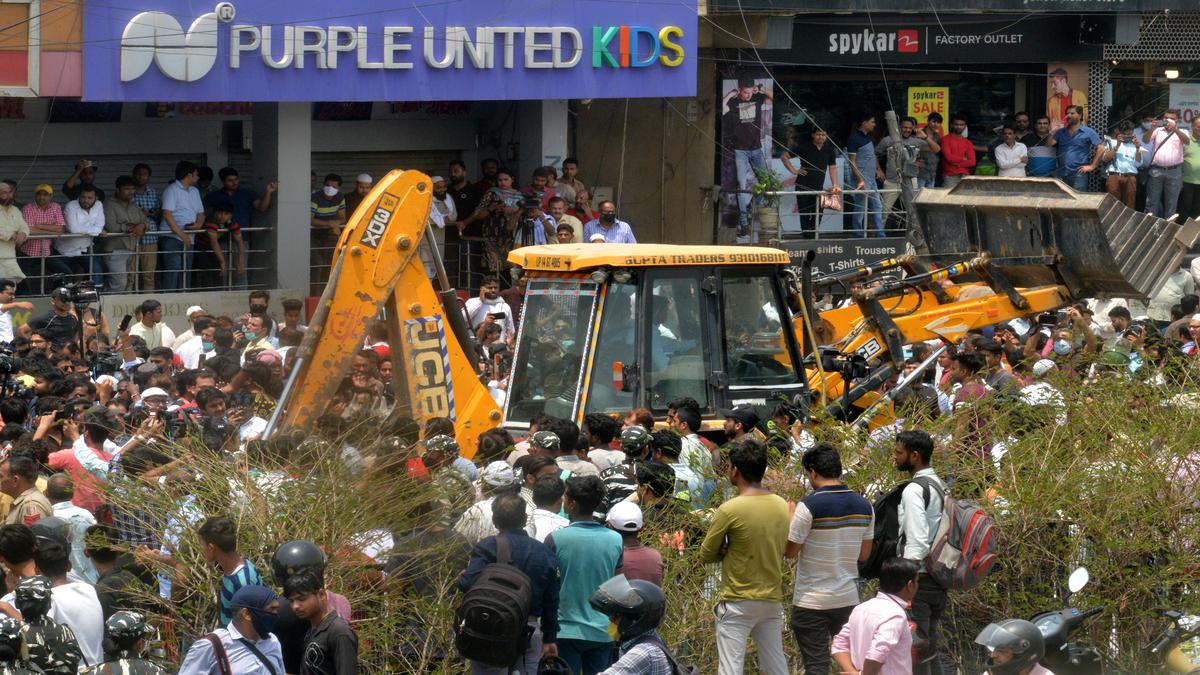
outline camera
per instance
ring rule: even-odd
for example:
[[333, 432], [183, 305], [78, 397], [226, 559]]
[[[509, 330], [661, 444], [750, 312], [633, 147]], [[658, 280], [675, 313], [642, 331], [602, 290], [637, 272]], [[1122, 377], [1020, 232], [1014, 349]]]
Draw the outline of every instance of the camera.
[[201, 425], [201, 439], [205, 446], [213, 450], [219, 450], [238, 430], [225, 418], [205, 417]]
[[22, 360], [14, 354], [10, 348], [6, 347], [0, 347], [0, 376], [8, 376], [20, 371], [22, 368]]
[[66, 275], [60, 273], [51, 277], [51, 282], [55, 289], [52, 294], [62, 300], [78, 307], [99, 302], [100, 298], [95, 283], [89, 280], [74, 282], [68, 282]]
[[117, 353], [110, 351], [94, 351], [88, 354], [90, 368], [96, 376], [105, 375], [111, 375], [120, 371], [125, 360]]

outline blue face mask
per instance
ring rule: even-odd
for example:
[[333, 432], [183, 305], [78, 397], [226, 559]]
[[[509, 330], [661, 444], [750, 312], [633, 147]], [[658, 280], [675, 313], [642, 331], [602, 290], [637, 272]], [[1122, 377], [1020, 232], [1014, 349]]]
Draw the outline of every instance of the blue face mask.
[[261, 609], [247, 608], [250, 614], [252, 626], [261, 639], [266, 639], [273, 631], [277, 622], [278, 614]]
[[243, 334], [245, 338], [249, 341], [254, 341], [257, 337], [257, 333], [253, 332], [244, 332]]
[[1053, 351], [1060, 356], [1064, 356], [1070, 353], [1072, 349], [1071, 344], [1065, 339], [1059, 339], [1054, 344]]
[[202, 350], [206, 352], [212, 351], [214, 347], [214, 343], [210, 341], [202, 341]]

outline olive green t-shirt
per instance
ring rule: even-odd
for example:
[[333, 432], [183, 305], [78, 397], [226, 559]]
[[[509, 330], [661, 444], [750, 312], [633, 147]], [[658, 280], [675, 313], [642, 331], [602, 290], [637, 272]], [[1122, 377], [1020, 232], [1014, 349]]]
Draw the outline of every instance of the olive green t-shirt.
[[[757, 600], [782, 600], [783, 554], [786, 543], [789, 524], [788, 504], [781, 498], [773, 494], [736, 497], [722, 504], [717, 510], [701, 548], [701, 559], [707, 563], [721, 561], [722, 582], [720, 601]], [[724, 558], [720, 554], [720, 550], [727, 537], [728, 543]]]

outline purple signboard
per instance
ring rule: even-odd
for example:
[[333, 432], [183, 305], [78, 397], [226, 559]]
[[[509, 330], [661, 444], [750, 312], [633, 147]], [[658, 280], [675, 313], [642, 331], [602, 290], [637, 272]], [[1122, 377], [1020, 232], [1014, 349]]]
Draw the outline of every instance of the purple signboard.
[[179, 0], [133, 0], [116, 4], [84, 1], [84, 100], [93, 101], [329, 101], [515, 100], [692, 96], [696, 95], [697, 7], [677, 0], [614, 2], [607, 0], [419, 0], [406, 4], [359, 0], [334, 3], [318, 0], [220, 2], [210, 8]]

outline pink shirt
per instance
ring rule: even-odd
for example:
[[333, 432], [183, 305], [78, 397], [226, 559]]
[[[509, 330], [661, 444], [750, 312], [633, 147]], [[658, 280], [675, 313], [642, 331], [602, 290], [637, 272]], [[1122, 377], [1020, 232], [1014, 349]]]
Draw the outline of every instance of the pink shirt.
[[1184, 155], [1184, 144], [1175, 132], [1169, 132], [1164, 128], [1159, 128], [1154, 131], [1151, 138], [1154, 149], [1153, 154], [1152, 164], [1161, 167], [1174, 167], [1182, 164]]
[[[41, 208], [36, 203], [32, 202], [25, 205], [22, 209], [23, 217], [29, 226], [57, 225], [65, 228], [65, 219], [60, 206], [54, 202], [50, 202], [45, 209]], [[30, 238], [21, 246], [19, 250], [29, 256], [45, 257], [50, 255], [51, 247], [51, 238]]]
[[832, 640], [831, 653], [849, 653], [855, 669], [861, 670], [866, 659], [882, 664], [881, 675], [912, 675], [912, 638], [905, 609], [909, 603], [896, 596], [879, 591], [877, 596], [857, 606], [853, 611], [848, 622]]
[[[75, 455], [75, 450], [69, 447], [49, 454], [48, 465], [53, 469], [65, 472], [69, 474], [75, 487], [72, 501], [74, 505], [93, 513], [104, 504], [105, 498], [103, 490], [103, 481], [87, 470]], [[109, 462], [113, 456], [105, 451], [88, 448], [100, 461]]]

